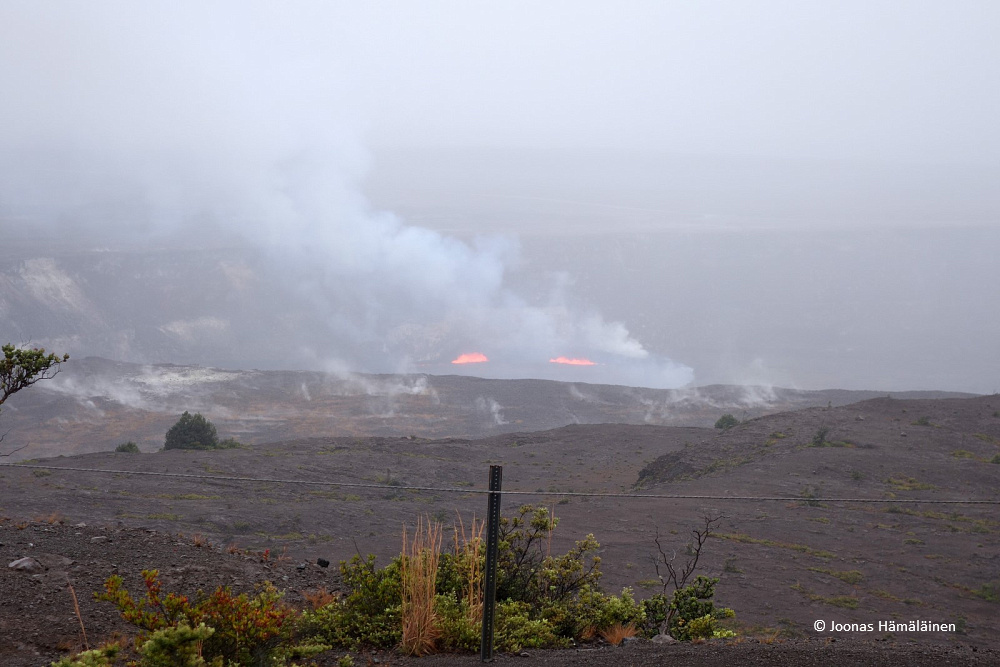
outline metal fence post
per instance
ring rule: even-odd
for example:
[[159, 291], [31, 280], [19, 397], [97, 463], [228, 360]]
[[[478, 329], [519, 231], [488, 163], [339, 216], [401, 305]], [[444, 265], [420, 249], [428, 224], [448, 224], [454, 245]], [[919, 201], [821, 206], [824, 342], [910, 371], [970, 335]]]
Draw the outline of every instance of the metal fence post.
[[486, 662], [493, 660], [493, 651], [497, 565], [501, 496], [502, 466], [498, 465], [491, 465], [489, 475], [489, 488], [487, 522], [487, 544], [484, 587], [484, 602], [482, 620], [481, 655], [481, 661]]

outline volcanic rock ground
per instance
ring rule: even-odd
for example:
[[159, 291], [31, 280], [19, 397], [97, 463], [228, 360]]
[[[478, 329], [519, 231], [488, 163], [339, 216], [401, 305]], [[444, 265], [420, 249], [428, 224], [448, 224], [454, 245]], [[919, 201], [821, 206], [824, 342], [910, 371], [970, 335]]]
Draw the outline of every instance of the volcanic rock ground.
[[[683, 646], [634, 645], [561, 652], [531, 652], [530, 658], [500, 657], [500, 661], [588, 664], [851, 664], [996, 664], [1000, 642], [997, 637], [1000, 529], [995, 504], [924, 504], [913, 501], [1000, 501], [1000, 465], [991, 462], [1000, 452], [1000, 397], [987, 396], [968, 399], [917, 400], [875, 399], [840, 407], [812, 408], [755, 418], [725, 432], [703, 428], [612, 424], [571, 426], [549, 431], [471, 439], [329, 437], [301, 439], [216, 452], [100, 453], [36, 460], [0, 468], [0, 599], [0, 665], [40, 665], [80, 645], [79, 627], [65, 583], [74, 585], [91, 642], [127, 630], [108, 605], [88, 599], [110, 573], [120, 572], [135, 591], [140, 569], [161, 568], [171, 586], [187, 592], [226, 583], [244, 591], [267, 579], [286, 589], [294, 605], [308, 589], [336, 586], [333, 570], [314, 565], [320, 557], [336, 562], [359, 551], [377, 553], [382, 563], [399, 550], [401, 528], [423, 514], [450, 524], [459, 512], [466, 523], [485, 512], [484, 488], [489, 464], [504, 465], [505, 514], [526, 502], [547, 504], [561, 518], [551, 548], [559, 552], [590, 531], [600, 541], [606, 590], [632, 586], [640, 598], [660, 589], [650, 559], [655, 535], [680, 554], [703, 516], [723, 516], [716, 536], [707, 543], [699, 571], [720, 578], [716, 601], [735, 609], [742, 640]], [[919, 620], [956, 624], [956, 633], [816, 632], [812, 625], [817, 619], [840, 623]], [[565, 497], [557, 492], [677, 495], [688, 498]], [[6, 564], [30, 555], [48, 569], [38, 572], [15, 571]], [[422, 664], [474, 663], [474, 656], [444, 656], [421, 660]], [[828, 429], [821, 446], [811, 446], [820, 428]], [[134, 475], [139, 472], [182, 474], [188, 477]], [[383, 654], [383, 662], [405, 662], [396, 655]], [[784, 500], [734, 500], [746, 496]]]

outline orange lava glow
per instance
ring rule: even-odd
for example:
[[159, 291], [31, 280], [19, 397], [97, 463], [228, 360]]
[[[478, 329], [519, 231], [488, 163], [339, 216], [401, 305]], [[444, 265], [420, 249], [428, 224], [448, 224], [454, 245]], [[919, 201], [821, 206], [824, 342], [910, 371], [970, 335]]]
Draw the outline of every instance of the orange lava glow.
[[570, 365], [587, 366], [591, 366], [596, 365], [596, 363], [584, 358], [569, 358], [562, 356], [550, 359], [550, 363], [554, 363]]
[[453, 364], [459, 364], [482, 363], [490, 361], [483, 353], [463, 353], [450, 362]]

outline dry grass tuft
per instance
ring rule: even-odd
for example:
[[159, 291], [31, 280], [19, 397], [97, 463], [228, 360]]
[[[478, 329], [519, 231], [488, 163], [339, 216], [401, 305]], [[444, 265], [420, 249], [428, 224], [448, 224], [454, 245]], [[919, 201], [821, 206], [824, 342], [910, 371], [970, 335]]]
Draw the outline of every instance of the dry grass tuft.
[[233, 555], [241, 554], [241, 550], [235, 542], [233, 542], [226, 547], [226, 553]]
[[610, 627], [600, 631], [600, 635], [604, 640], [613, 645], [619, 645], [625, 639], [631, 637], [635, 637], [637, 634], [636, 628], [631, 624], [625, 625], [618, 623]]
[[314, 610], [318, 609], [334, 602], [338, 599], [338, 595], [328, 591], [324, 586], [314, 591], [308, 591], [302, 593], [304, 599], [311, 605]]
[[51, 525], [64, 523], [64, 520], [62, 516], [58, 511], [55, 511], [50, 514], [46, 516], [36, 518], [36, 522], [45, 523]]
[[204, 536], [199, 533], [192, 536], [192, 542], [194, 546], [199, 548], [204, 547], [210, 547], [211, 545], [208, 540]]
[[467, 535], [460, 513], [457, 524], [454, 529], [454, 551], [458, 568], [463, 580], [467, 582], [468, 588], [462, 593], [467, 604], [468, 618], [473, 625], [478, 625], [482, 623], [484, 587], [484, 573], [481, 568], [480, 556], [482, 551], [483, 545], [482, 535], [485, 527], [485, 521], [478, 521], [473, 517], [470, 530]]
[[68, 588], [72, 598], [74, 609], [79, 622], [83, 639], [83, 643], [85, 650], [89, 650], [89, 645], [84, 624], [78, 603], [78, 601], [73, 585], [67, 581]]
[[404, 526], [402, 545], [401, 573], [402, 583], [402, 647], [404, 652], [410, 655], [419, 656], [432, 652], [440, 633], [434, 608], [436, 581], [442, 534], [441, 524], [428, 520], [424, 522], [419, 517], [412, 543], [408, 541], [407, 531]]
[[781, 632], [779, 628], [772, 633], [761, 638], [760, 642], [768, 645], [776, 643], [782, 643], [784, 640], [779, 639]]

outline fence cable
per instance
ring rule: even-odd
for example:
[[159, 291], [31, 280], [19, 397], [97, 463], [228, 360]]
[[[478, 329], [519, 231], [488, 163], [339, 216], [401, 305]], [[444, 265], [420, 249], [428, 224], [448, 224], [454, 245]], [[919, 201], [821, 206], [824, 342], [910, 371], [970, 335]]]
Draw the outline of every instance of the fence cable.
[[[207, 480], [219, 482], [252, 482], [312, 486], [328, 486], [342, 488], [362, 488], [392, 491], [418, 491], [469, 494], [491, 494], [488, 489], [381, 484], [352, 482], [303, 480], [291, 479], [210, 475], [187, 473], [123, 470], [58, 466], [18, 463], [1, 463], [0, 467], [69, 471], [78, 472]], [[832, 498], [814, 497], [709, 495], [554, 491], [534, 491], [502, 490], [501, 495], [585, 497], [636, 499], [674, 499], [740, 501], [772, 501], [820, 503], [864, 503], [1000, 505], [1000, 499], [985, 500], [981, 499], [915, 499], [883, 498]]]

